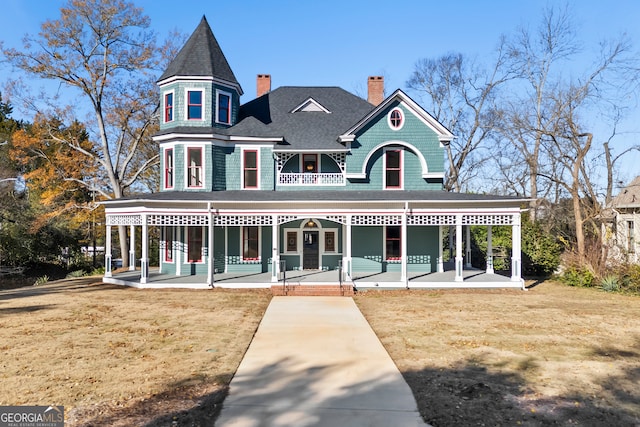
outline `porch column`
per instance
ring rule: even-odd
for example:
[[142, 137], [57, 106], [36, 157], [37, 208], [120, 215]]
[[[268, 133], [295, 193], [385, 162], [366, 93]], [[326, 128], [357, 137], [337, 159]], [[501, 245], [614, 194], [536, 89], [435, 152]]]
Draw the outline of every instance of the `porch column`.
[[173, 251], [175, 266], [175, 275], [180, 277], [181, 273], [181, 255], [183, 246], [182, 239], [182, 227], [178, 226], [174, 230], [174, 234]]
[[466, 237], [465, 242], [465, 247], [466, 251], [465, 256], [465, 265], [468, 269], [472, 267], [471, 258], [471, 244], [470, 229], [470, 225], [467, 225], [465, 228]]
[[272, 273], [271, 282], [278, 282], [279, 269], [280, 265], [279, 254], [279, 233], [278, 216], [273, 214], [272, 219]]
[[112, 260], [111, 237], [111, 225], [106, 225], [106, 229], [105, 252], [105, 273], [104, 277], [108, 278], [112, 277]]
[[458, 214], [456, 217], [456, 223], [455, 227], [456, 233], [456, 241], [455, 248], [456, 252], [455, 261], [455, 276], [454, 281], [459, 282], [463, 282], [463, 266], [462, 243], [462, 214]]
[[486, 265], [486, 273], [490, 274], [494, 274], [493, 256], [492, 243], [492, 225], [488, 225], [487, 232], [487, 242]]
[[438, 225], [438, 255], [437, 259], [436, 272], [440, 273], [444, 272], [443, 257], [443, 232], [442, 225]]
[[408, 289], [408, 267], [407, 236], [407, 209], [405, 206], [405, 212], [402, 216], [401, 229], [401, 282], [405, 283], [405, 285]]
[[352, 275], [352, 216], [347, 214], [346, 218], [345, 245], [345, 255], [343, 259], [343, 279], [351, 279]]
[[208, 286], [213, 287], [214, 285], [214, 216], [209, 205], [208, 232], [208, 269], [207, 282]]
[[135, 250], [135, 227], [134, 225], [130, 225], [130, 236], [129, 257], [129, 269], [130, 271], [134, 271], [136, 267]]
[[512, 232], [512, 251], [511, 264], [512, 272], [511, 281], [521, 281], [521, 220], [520, 213], [518, 213], [513, 215]]
[[147, 215], [142, 213], [142, 247], [141, 270], [141, 274], [140, 283], [143, 284], [147, 283], [148, 276], [149, 274], [148, 270], [149, 266], [148, 251], [148, 232]]

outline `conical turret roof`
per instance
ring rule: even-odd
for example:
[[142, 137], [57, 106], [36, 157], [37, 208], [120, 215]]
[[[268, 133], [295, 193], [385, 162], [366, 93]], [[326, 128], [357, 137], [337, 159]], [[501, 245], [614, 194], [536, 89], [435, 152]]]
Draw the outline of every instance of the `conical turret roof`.
[[177, 76], [211, 77], [228, 82], [237, 86], [242, 95], [242, 90], [221, 49], [204, 15], [198, 26], [159, 79], [161, 81]]

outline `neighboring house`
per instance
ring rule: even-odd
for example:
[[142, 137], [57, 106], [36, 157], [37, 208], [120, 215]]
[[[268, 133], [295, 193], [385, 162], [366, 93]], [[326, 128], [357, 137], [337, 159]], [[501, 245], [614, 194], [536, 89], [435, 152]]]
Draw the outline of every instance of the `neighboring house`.
[[640, 176], [637, 177], [614, 198], [601, 216], [602, 220], [602, 232], [604, 248], [609, 261], [620, 262], [638, 263], [639, 259], [638, 254], [640, 250], [637, 231], [638, 226], [640, 226]]
[[[120, 283], [110, 270], [112, 226], [131, 226], [131, 248], [135, 248], [135, 229], [140, 227], [142, 238], [141, 269], [135, 285], [154, 287], [164, 286], [155, 276], [185, 278], [165, 286], [270, 286], [285, 271], [341, 271], [346, 282], [362, 277], [391, 273], [384, 277], [360, 282], [358, 286], [431, 286], [411, 279], [444, 271], [442, 236], [444, 228], [455, 230], [454, 274], [445, 286], [475, 286], [465, 281], [463, 269], [470, 266], [469, 225], [505, 225], [513, 228], [512, 275], [498, 284], [489, 281], [483, 285], [521, 287], [520, 222], [521, 198], [443, 192], [444, 168], [444, 148], [455, 136], [399, 89], [384, 99], [382, 76], [368, 79], [368, 102], [338, 87], [282, 87], [272, 90], [270, 75], [257, 76], [257, 98], [241, 105], [242, 91], [205, 18], [158, 81], [161, 93], [161, 130], [153, 137], [160, 145], [161, 192], [105, 202], [107, 229], [105, 282]], [[161, 230], [159, 271], [149, 273], [148, 229], [153, 226]], [[493, 274], [490, 248], [486, 273]], [[132, 249], [130, 256], [132, 267], [138, 257]]]

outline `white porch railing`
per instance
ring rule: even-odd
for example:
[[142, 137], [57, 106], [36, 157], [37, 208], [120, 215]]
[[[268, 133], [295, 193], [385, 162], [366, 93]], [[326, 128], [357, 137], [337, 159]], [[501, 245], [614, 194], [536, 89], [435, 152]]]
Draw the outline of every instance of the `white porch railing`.
[[279, 185], [323, 185], [327, 186], [334, 185], [345, 185], [345, 175], [341, 173], [280, 173], [278, 181]]

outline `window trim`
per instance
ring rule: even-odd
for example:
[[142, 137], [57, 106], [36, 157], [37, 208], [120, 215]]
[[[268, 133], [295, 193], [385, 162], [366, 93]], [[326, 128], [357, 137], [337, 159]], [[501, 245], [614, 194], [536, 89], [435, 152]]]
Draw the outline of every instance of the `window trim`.
[[[241, 189], [246, 190], [259, 190], [261, 186], [260, 179], [260, 148], [247, 147], [241, 149]], [[255, 171], [256, 175], [256, 186], [250, 187], [246, 185], [245, 172], [248, 170], [245, 162], [246, 158], [246, 152], [256, 152], [256, 166]], [[250, 170], [254, 170], [254, 169], [248, 169]]]
[[[174, 147], [169, 147], [164, 149], [164, 189], [173, 189], [175, 184], [175, 152]], [[169, 167], [168, 156], [169, 153], [171, 153], [171, 167]], [[169, 175], [171, 176], [171, 180], [169, 182]]]
[[[395, 131], [402, 129], [405, 123], [405, 116], [404, 112], [401, 108], [397, 107], [395, 107], [388, 113], [387, 117], [387, 121], [389, 128]], [[392, 115], [394, 115], [394, 113], [398, 113], [400, 122], [397, 126], [393, 123]]]
[[[216, 105], [215, 122], [221, 124], [230, 125], [232, 122], [233, 102], [233, 98], [232, 93], [220, 90], [216, 90]], [[221, 121], [220, 118], [220, 99], [221, 95], [227, 96], [229, 100], [228, 109], [228, 121]]]
[[[383, 152], [383, 190], [404, 190], [404, 151], [402, 147], [386, 147]], [[387, 165], [387, 152], [399, 152], [399, 167], [397, 168], [389, 169]], [[390, 186], [387, 182], [387, 174], [389, 170], [393, 171], [397, 170], [399, 175], [399, 186]]]
[[[298, 254], [299, 252], [299, 245], [298, 238], [299, 240], [299, 235], [297, 230], [293, 230], [287, 229], [285, 231], [285, 252], [289, 254]], [[295, 246], [293, 250], [290, 249], [289, 241], [290, 235], [293, 235], [294, 242], [294, 246]]]
[[[261, 262], [261, 226], [242, 226], [241, 233], [241, 258], [243, 262]], [[257, 229], [257, 235], [255, 240], [257, 245], [256, 252], [256, 258], [249, 257], [245, 257], [245, 241], [249, 241], [245, 238], [248, 228], [253, 228]]]
[[[200, 189], [205, 187], [205, 182], [204, 173], [205, 169], [204, 150], [204, 146], [188, 146], [184, 148], [186, 152], [185, 161], [185, 187], [188, 189]], [[191, 185], [191, 177], [190, 170], [191, 166], [189, 165], [190, 157], [191, 159], [190, 152], [193, 150], [200, 150], [200, 185]]]
[[[175, 118], [175, 94], [173, 90], [171, 90], [164, 93], [163, 103], [163, 107], [164, 115], [163, 113], [164, 123], [174, 122]], [[171, 96], [171, 105], [167, 105], [167, 100], [168, 96]], [[169, 120], [168, 115], [169, 110], [171, 113], [171, 117]]]
[[635, 251], [636, 246], [635, 241], [635, 221], [633, 220], [627, 220], [627, 249], [628, 253], [633, 254], [637, 251]]
[[[332, 254], [338, 253], [337, 248], [338, 238], [338, 234], [336, 229], [324, 229], [323, 232], [323, 253], [327, 253]], [[333, 234], [333, 249], [329, 249], [327, 245], [327, 234], [330, 234], [329, 233]]]
[[[205, 105], [206, 93], [204, 88], [185, 88], [185, 100], [184, 98], [185, 112], [184, 117], [186, 121], [204, 121], [206, 117]], [[192, 104], [195, 105], [200, 105], [201, 110], [200, 118], [190, 118], [189, 113], [189, 106], [190, 108], [189, 99], [189, 92], [201, 92], [201, 104]]]
[[[200, 226], [187, 226], [187, 241], [186, 262], [190, 264], [204, 264], [204, 259], [203, 250], [205, 242], [204, 240], [205, 238], [204, 227]], [[199, 236], [200, 246], [199, 260], [191, 260], [191, 248], [192, 242], [196, 242], [199, 240], [193, 240], [191, 232], [193, 230], [200, 230]]]
[[[401, 261], [403, 255], [402, 252], [402, 231], [401, 226], [390, 225], [386, 225], [384, 228], [384, 260], [387, 261], [396, 262]], [[398, 242], [398, 250], [399, 254], [398, 256], [390, 257], [389, 256], [387, 248], [390, 240]], [[399, 232], [398, 234], [398, 238], [394, 238], [390, 239], [388, 236], [388, 232], [389, 228], [397, 228]]]

